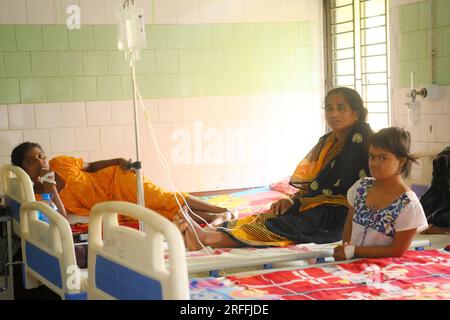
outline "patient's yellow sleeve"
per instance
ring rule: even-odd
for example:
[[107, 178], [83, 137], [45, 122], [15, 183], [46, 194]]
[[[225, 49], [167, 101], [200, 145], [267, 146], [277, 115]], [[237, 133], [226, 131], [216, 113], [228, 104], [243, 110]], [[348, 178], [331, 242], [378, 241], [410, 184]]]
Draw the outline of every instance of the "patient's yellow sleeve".
[[[119, 166], [111, 166], [95, 172], [87, 172], [82, 170], [84, 160], [66, 156], [60, 156], [50, 160], [50, 168], [65, 180], [65, 186], [60, 192], [61, 199], [67, 211], [74, 214], [87, 216], [94, 205], [99, 202], [116, 200], [136, 203], [137, 199], [137, 193], [136, 176], [134, 172], [128, 171], [124, 172]], [[175, 198], [175, 194], [167, 191], [144, 178], [144, 187], [145, 203], [146, 207], [154, 210], [166, 217], [172, 220], [178, 209], [178, 205]], [[178, 195], [180, 205], [184, 204], [182, 198]], [[186, 192], [181, 194], [186, 198], [189, 196]]]

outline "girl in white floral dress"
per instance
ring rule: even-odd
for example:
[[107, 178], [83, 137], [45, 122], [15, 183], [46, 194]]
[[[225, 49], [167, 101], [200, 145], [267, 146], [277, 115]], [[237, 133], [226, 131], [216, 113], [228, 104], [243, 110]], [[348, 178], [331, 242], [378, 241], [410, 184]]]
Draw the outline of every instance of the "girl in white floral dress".
[[411, 167], [411, 162], [417, 161], [414, 156], [409, 155], [410, 141], [410, 134], [406, 130], [395, 127], [389, 127], [381, 130], [370, 138], [369, 155], [369, 167], [372, 177], [363, 178], [357, 181], [348, 191], [347, 196], [350, 207], [343, 233], [343, 244], [334, 248], [334, 260], [343, 260], [355, 257], [401, 257], [409, 247], [416, 233], [424, 230], [427, 226], [427, 220], [420, 202], [416, 195], [403, 180], [402, 175], [407, 176]]

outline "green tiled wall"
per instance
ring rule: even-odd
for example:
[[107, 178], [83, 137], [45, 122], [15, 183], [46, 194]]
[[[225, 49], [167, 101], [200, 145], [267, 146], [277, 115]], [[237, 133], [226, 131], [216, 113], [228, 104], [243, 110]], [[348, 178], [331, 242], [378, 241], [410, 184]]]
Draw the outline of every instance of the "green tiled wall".
[[[400, 49], [400, 87], [410, 87], [410, 73], [415, 72], [415, 83], [418, 85], [431, 83], [434, 74], [434, 83], [441, 85], [450, 85], [450, 0], [434, 0], [433, 17], [433, 39], [429, 39], [431, 22], [429, 16], [431, 1], [424, 1], [406, 5], [400, 7], [399, 14], [399, 18], [401, 38]], [[432, 49], [436, 52], [435, 60], [431, 62], [431, 53]], [[428, 47], [430, 43], [433, 43], [433, 48]]]
[[[312, 87], [313, 65], [319, 63], [316, 47], [312, 44], [313, 32], [310, 23], [300, 22], [273, 23], [210, 24], [192, 25], [146, 25], [147, 48], [141, 52], [142, 60], [137, 63], [137, 80], [143, 98], [155, 98], [205, 96], [304, 91]], [[83, 26], [81, 30], [69, 30], [61, 25], [27, 25], [23, 26], [0, 25], [0, 104], [9, 103], [57, 102], [76, 101], [117, 100], [132, 98], [132, 82], [129, 68], [122, 54], [116, 47], [116, 26]], [[425, 59], [425, 49], [417, 53], [417, 58]], [[441, 50], [448, 53], [450, 48], [446, 44]], [[411, 28], [411, 32], [419, 33], [423, 31]], [[450, 30], [443, 28], [442, 32], [448, 34]]]

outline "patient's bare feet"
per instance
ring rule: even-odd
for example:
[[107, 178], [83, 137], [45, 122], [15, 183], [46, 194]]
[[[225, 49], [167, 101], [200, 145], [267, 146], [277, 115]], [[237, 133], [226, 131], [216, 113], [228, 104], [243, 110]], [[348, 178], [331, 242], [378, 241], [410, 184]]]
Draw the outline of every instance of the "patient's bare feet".
[[[183, 215], [182, 213], [178, 213], [174, 218], [174, 222], [182, 233], [183, 237], [186, 247], [189, 251], [195, 251], [200, 250], [204, 247], [198, 242], [201, 241], [205, 245], [204, 243], [206, 236], [204, 231], [196, 222], [191, 219], [189, 223]], [[197, 240], [196, 233], [198, 237]]]
[[210, 223], [211, 225], [216, 227], [221, 226], [225, 223], [224, 222], [235, 220], [238, 218], [238, 212], [225, 211], [227, 212], [219, 213], [211, 213], [211, 217], [212, 219]]

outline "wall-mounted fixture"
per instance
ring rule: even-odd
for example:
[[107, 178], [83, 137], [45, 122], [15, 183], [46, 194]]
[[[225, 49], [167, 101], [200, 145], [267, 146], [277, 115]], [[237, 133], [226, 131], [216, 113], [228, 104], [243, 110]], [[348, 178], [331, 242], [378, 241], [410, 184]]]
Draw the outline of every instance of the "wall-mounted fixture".
[[411, 90], [407, 93], [407, 97], [411, 97], [411, 101], [406, 103], [408, 119], [408, 123], [412, 126], [417, 126], [420, 122], [420, 107], [421, 105], [419, 101], [416, 101], [417, 95], [434, 101], [439, 99], [440, 95], [439, 93], [440, 89], [438, 85], [425, 85], [419, 89], [414, 88], [414, 74], [415, 73], [411, 72]]

